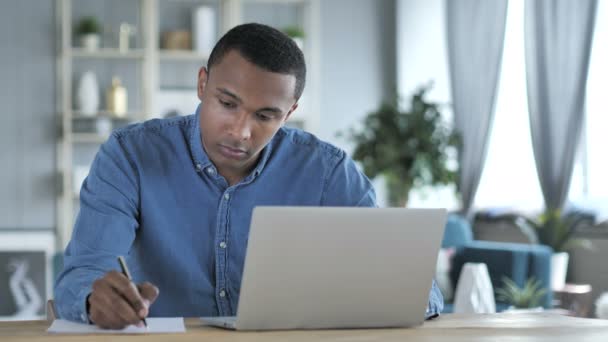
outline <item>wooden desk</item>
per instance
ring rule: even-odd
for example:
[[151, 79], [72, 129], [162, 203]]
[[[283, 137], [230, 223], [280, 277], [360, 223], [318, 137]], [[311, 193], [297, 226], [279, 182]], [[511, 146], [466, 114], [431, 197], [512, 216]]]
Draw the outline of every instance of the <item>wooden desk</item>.
[[383, 329], [288, 331], [254, 332], [237, 332], [203, 326], [197, 318], [186, 319], [187, 333], [167, 335], [57, 335], [47, 334], [48, 322], [42, 321], [0, 322], [0, 341], [6, 342], [21, 341], [142, 341], [307, 341], [448, 341], [497, 341], [501, 340], [520, 341], [574, 341], [579, 342], [608, 340], [608, 320], [589, 319], [564, 316], [552, 313], [460, 315], [454, 314], [447, 314], [420, 327], [408, 329]]

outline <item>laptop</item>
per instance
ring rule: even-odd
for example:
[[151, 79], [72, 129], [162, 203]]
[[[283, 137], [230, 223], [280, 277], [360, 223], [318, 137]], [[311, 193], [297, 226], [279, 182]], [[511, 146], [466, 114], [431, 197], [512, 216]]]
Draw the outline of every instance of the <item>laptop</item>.
[[438, 253], [445, 228], [447, 214], [445, 209], [370, 208], [353, 207], [255, 207], [253, 212], [236, 317], [202, 317], [204, 323], [229, 329], [246, 330], [408, 327], [420, 325], [424, 320]]

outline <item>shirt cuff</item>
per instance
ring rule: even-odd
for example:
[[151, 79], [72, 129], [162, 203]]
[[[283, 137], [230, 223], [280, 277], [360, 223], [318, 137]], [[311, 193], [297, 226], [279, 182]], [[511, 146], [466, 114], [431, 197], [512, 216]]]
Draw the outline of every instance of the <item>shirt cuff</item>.
[[75, 320], [81, 323], [92, 324], [89, 316], [87, 310], [87, 300], [89, 295], [92, 291], [90, 287], [84, 287], [79, 293], [76, 299], [73, 310]]

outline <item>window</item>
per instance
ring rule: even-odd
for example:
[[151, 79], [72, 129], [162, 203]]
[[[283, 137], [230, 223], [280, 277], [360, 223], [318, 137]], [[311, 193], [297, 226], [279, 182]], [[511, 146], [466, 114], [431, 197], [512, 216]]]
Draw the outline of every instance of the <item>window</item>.
[[573, 176], [570, 197], [574, 202], [598, 202], [603, 201], [608, 204], [608, 158], [605, 151], [606, 147], [608, 128], [608, 104], [605, 83], [608, 78], [608, 43], [608, 2], [599, 0], [590, 60], [589, 73], [587, 84], [586, 115], [586, 123], [583, 133], [582, 144], [576, 166], [577, 173]]
[[[524, 22], [524, 0], [510, 0], [508, 7], [504, 51], [497, 98], [495, 118], [490, 136], [487, 159], [482, 175], [475, 201], [475, 208], [493, 207], [509, 207], [528, 212], [542, 210], [544, 203], [537, 175], [530, 135], [525, 75]], [[587, 86], [586, 112], [587, 116], [575, 162], [569, 193], [568, 201], [587, 206], [601, 207], [601, 200], [608, 204], [608, 159], [605, 155], [606, 135], [608, 128], [608, 106], [604, 84], [608, 76], [608, 67], [605, 62], [608, 58], [608, 45], [599, 43], [608, 41], [608, 2], [600, 1], [598, 5]]]
[[[524, 29], [524, 0], [510, 0], [508, 4], [505, 37], [500, 77], [497, 91], [494, 120], [490, 132], [486, 160], [473, 206], [477, 209], [502, 207], [529, 213], [538, 212], [544, 208], [544, 202], [538, 178], [531, 140], [526, 83]], [[604, 84], [608, 77], [608, 21], [608, 1], [599, 1], [592, 47], [587, 88], [586, 111], [587, 116], [572, 176], [568, 200], [589, 207], [604, 209], [608, 220], [608, 158], [605, 148], [608, 138], [608, 95]], [[441, 42], [445, 45], [445, 37], [442, 32], [417, 32], [412, 18], [428, 21], [445, 21], [441, 7], [418, 7], [415, 1], [400, 1], [398, 40], [403, 47], [398, 59], [399, 85], [401, 91], [412, 89], [411, 85], [434, 79], [442, 92], [433, 92], [434, 98], [449, 103], [448, 73], [440, 62], [434, 59], [430, 62], [424, 59], [426, 55], [442, 55], [447, 57], [447, 52], [441, 43], [423, 49], [419, 39], [423, 42]], [[409, 205], [415, 207], [430, 207], [443, 206], [454, 209], [458, 206], [450, 186], [411, 192]]]
[[491, 128], [488, 145], [487, 156], [474, 204], [475, 208], [502, 207], [510, 207], [528, 211], [541, 209], [543, 205], [543, 198], [538, 180], [532, 147], [528, 111], [525, 70], [524, 29], [524, 2], [520, 0], [511, 0], [508, 4], [504, 45], [501, 70], [497, 92], [494, 121]]

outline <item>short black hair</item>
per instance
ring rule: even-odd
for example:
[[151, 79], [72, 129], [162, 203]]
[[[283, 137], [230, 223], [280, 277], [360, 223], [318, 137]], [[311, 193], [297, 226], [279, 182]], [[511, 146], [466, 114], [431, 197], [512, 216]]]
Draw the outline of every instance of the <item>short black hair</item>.
[[300, 98], [304, 89], [306, 76], [306, 67], [303, 53], [293, 40], [281, 31], [266, 25], [255, 23], [249, 23], [236, 26], [228, 31], [217, 43], [213, 49], [208, 60], [207, 67], [208, 71], [211, 72], [212, 67], [220, 62], [227, 53], [233, 50], [238, 51], [242, 57], [257, 66], [267, 71], [284, 74], [294, 75], [296, 79], [294, 94], [296, 100]]

